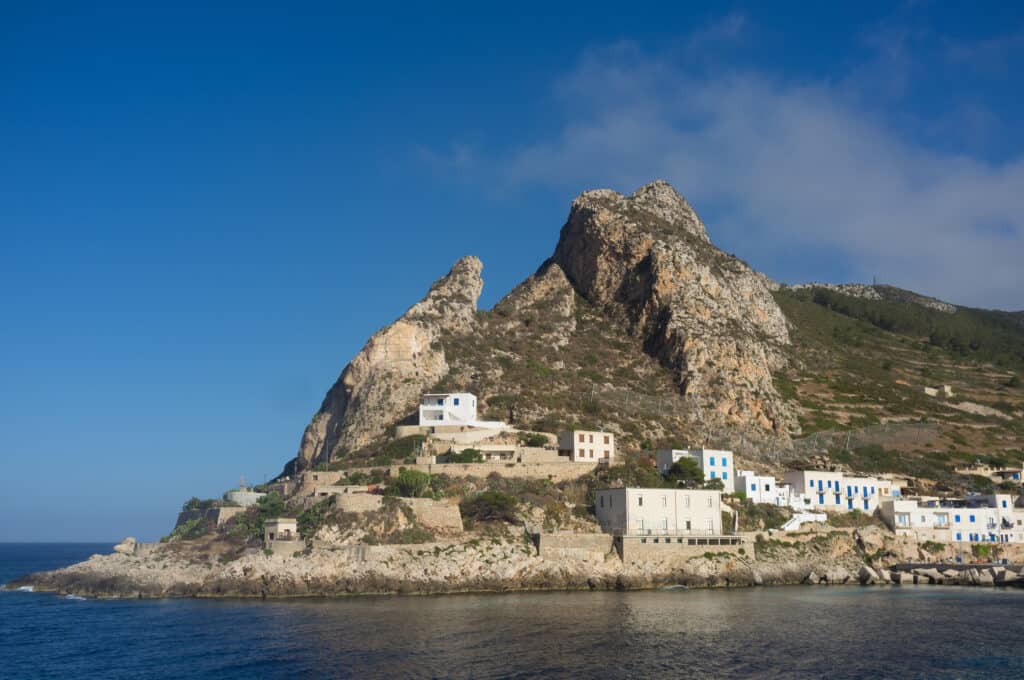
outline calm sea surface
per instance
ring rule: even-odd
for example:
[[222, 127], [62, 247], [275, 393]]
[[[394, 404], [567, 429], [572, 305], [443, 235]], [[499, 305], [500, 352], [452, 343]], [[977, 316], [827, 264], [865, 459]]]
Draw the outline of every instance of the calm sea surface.
[[[878, 677], [935, 678], [1024, 676], [1024, 592], [923, 586], [885, 589], [806, 587], [616, 593], [559, 593], [431, 597], [365, 597], [337, 600], [255, 601], [97, 601], [68, 599], [48, 594], [0, 593], [0, 678], [217, 678], [364, 677], [564, 677]], [[0, 583], [24, 572], [64, 565], [111, 548], [110, 544], [0, 544]]]

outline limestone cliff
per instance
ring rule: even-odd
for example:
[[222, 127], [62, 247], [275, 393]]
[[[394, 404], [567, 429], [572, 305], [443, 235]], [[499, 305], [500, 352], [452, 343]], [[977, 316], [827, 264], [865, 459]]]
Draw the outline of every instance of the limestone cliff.
[[425, 297], [392, 324], [375, 333], [346, 367], [326, 396], [320, 409], [305, 430], [296, 461], [300, 470], [315, 462], [331, 460], [341, 453], [362, 447], [383, 435], [391, 424], [414, 411], [421, 395], [448, 373], [448, 365], [440, 339], [442, 333], [466, 333], [476, 324], [476, 304], [482, 289], [482, 263], [476, 257], [464, 257], [455, 264], [447, 275], [435, 282]]
[[703, 407], [724, 417], [728, 422], [780, 432], [793, 430], [796, 421], [773, 385], [771, 372], [784, 366], [782, 347], [789, 344], [787, 322], [765, 284], [765, 279], [741, 261], [713, 247], [704, 226], [690, 205], [667, 182], [655, 181], [627, 197], [610, 190], [587, 191], [575, 200], [553, 257], [584, 298], [597, 305], [622, 310], [630, 320], [632, 333], [642, 338], [645, 350], [673, 371], [680, 391]]

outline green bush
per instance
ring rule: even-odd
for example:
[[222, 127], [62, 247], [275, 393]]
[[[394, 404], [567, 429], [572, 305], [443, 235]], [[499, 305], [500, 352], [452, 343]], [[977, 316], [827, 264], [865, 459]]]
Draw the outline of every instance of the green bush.
[[411, 498], [423, 497], [427, 492], [430, 486], [430, 476], [426, 473], [410, 469], [402, 469], [396, 478], [388, 486], [388, 494]]
[[449, 463], [476, 463], [483, 462], [484, 458], [483, 453], [476, 449], [468, 448], [456, 453], [450, 453], [447, 458]]
[[181, 540], [192, 540], [200, 537], [210, 532], [212, 528], [210, 523], [202, 518], [196, 518], [187, 521], [175, 528], [170, 535], [161, 539], [162, 542]]
[[671, 466], [666, 475], [668, 480], [686, 488], [696, 488], [704, 484], [704, 474], [699, 465], [694, 459], [684, 456], [678, 460]]
[[497, 491], [485, 491], [473, 497], [464, 499], [460, 504], [460, 508], [464, 521], [468, 520], [471, 524], [475, 521], [499, 521], [512, 522], [516, 521], [516, 510], [518, 503], [516, 497]]
[[527, 433], [520, 436], [520, 440], [525, 446], [532, 447], [544, 447], [548, 442], [548, 438], [541, 434], [537, 433]]
[[182, 505], [182, 511], [201, 510], [211, 509], [218, 506], [218, 501], [214, 499], [200, 499], [197, 497], [192, 497]]
[[947, 546], [945, 544], [929, 540], [921, 544], [922, 550], [931, 554], [939, 554], [945, 551]]

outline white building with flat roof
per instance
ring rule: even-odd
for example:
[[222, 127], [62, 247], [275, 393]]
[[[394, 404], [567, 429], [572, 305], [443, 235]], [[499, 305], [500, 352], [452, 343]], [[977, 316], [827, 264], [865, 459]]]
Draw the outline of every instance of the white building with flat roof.
[[1024, 509], [1017, 507], [1010, 494], [975, 495], [956, 499], [927, 497], [907, 498], [890, 498], [882, 501], [880, 514], [887, 525], [900, 535], [914, 535], [920, 540], [932, 540], [959, 543], [1024, 543]]
[[656, 463], [659, 470], [663, 474], [667, 473], [674, 463], [684, 457], [689, 457], [698, 463], [706, 480], [720, 479], [723, 483], [725, 492], [733, 492], [736, 488], [736, 479], [733, 469], [733, 455], [731, 451], [725, 450], [702, 449], [661, 449], [656, 451]]
[[774, 476], [764, 475], [758, 475], [752, 471], [742, 470], [737, 473], [735, 489], [737, 493], [742, 491], [746, 497], [755, 503], [760, 503], [784, 506], [788, 504], [788, 490], [778, 484]]
[[722, 535], [721, 492], [712, 490], [633, 488], [597, 490], [595, 497], [595, 511], [602, 531], [618, 536], [679, 535]]
[[615, 438], [613, 433], [600, 431], [571, 430], [558, 432], [558, 454], [567, 457], [573, 462], [600, 463], [612, 464], [615, 457]]
[[803, 506], [807, 508], [845, 512], [856, 510], [872, 515], [878, 507], [880, 500], [899, 495], [899, 489], [894, 486], [892, 480], [861, 476], [847, 476], [838, 471], [801, 470], [785, 472], [784, 482], [792, 487], [792, 496], [803, 496]]
[[477, 419], [477, 399], [475, 395], [470, 393], [436, 393], [422, 395], [419, 407], [419, 427], [435, 427], [458, 426], [491, 429], [507, 429], [509, 424], [499, 421], [481, 421]]

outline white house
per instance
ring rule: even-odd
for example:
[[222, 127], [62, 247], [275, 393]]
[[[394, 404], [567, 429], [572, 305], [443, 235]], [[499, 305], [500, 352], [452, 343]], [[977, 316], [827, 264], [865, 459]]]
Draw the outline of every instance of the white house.
[[470, 393], [437, 393], [423, 395], [419, 407], [419, 426], [423, 427], [456, 426], [482, 428], [505, 429], [509, 427], [506, 423], [498, 421], [481, 421], [477, 419], [477, 397]]
[[994, 495], [972, 496], [963, 499], [915, 498], [911, 499], [891, 498], [882, 501], [880, 514], [885, 522], [898, 534], [915, 536], [920, 540], [931, 540], [962, 543], [1024, 543], [1024, 510], [1017, 508], [1009, 494]]
[[595, 511], [602, 531], [618, 536], [677, 535], [722, 535], [721, 512], [721, 492], [709, 490], [632, 488], [597, 490], [595, 498]]
[[746, 497], [756, 503], [763, 503], [783, 506], [788, 504], [789, 489], [779, 485], [773, 476], [758, 475], [748, 469], [737, 472], [735, 492], [743, 491]]
[[598, 431], [571, 430], [558, 432], [558, 449], [559, 455], [568, 457], [572, 462], [583, 462], [590, 463], [599, 462], [608, 464], [612, 463], [615, 457], [615, 439], [613, 433]]
[[736, 478], [733, 471], [733, 456], [731, 451], [708, 449], [661, 449], [656, 452], [656, 463], [658, 468], [663, 474], [668, 472], [674, 463], [684, 457], [688, 457], [696, 461], [700, 467], [706, 480], [720, 479], [723, 483], [725, 492], [731, 492], [735, 490]]
[[842, 472], [834, 471], [803, 470], [786, 472], [783, 480], [792, 487], [792, 495], [803, 495], [803, 507], [841, 512], [856, 510], [872, 515], [879, 506], [879, 500], [899, 495], [899, 490], [894, 487], [892, 480], [858, 476], [847, 477]]

